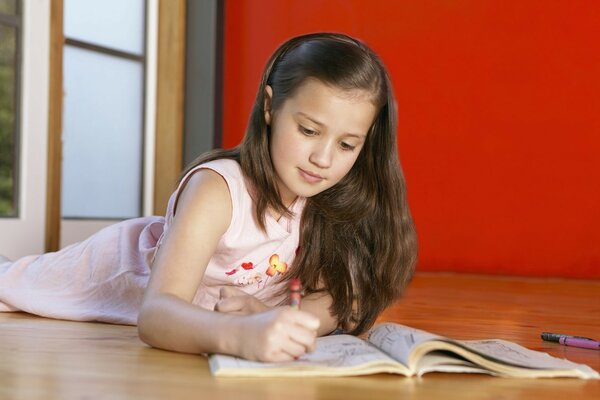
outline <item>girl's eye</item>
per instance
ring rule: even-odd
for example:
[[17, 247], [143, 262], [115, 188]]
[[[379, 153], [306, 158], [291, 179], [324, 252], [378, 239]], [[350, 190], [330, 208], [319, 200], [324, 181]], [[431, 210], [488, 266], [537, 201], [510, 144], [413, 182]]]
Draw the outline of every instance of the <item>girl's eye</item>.
[[356, 146], [351, 145], [345, 142], [341, 142], [341, 144], [340, 145], [343, 150], [349, 151], [353, 151], [356, 147]]
[[304, 135], [309, 136], [313, 136], [317, 134], [317, 132], [308, 128], [306, 128], [300, 125], [299, 128], [299, 129]]

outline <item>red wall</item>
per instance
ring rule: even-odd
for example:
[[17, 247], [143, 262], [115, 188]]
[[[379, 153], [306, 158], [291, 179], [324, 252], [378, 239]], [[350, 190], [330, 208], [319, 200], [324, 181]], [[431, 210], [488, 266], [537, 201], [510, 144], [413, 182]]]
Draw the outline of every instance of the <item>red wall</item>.
[[264, 63], [277, 46], [290, 36], [315, 31], [342, 31], [365, 40], [383, 58], [391, 74], [400, 108], [399, 149], [408, 182], [409, 196], [420, 240], [419, 270], [478, 272], [498, 274], [600, 278], [600, 3], [595, 1], [554, 0], [388, 1], [339, 0], [335, 1], [227, 0], [225, 11], [224, 146], [231, 147], [241, 140]]

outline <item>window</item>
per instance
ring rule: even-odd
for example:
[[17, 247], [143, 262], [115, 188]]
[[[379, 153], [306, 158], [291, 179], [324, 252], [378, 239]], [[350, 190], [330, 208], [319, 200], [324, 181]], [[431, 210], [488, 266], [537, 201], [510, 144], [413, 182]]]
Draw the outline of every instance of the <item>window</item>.
[[20, 27], [21, 23], [19, 3], [15, 0], [0, 0], [0, 217], [18, 217], [19, 171], [18, 167], [19, 141], [19, 98], [20, 84], [19, 63], [21, 51], [20, 36]]
[[63, 117], [62, 218], [113, 219], [133, 218], [142, 215], [143, 182], [145, 70], [146, 59], [145, 46], [146, 2], [142, 0], [64, 0], [64, 27], [65, 43], [63, 57], [63, 80], [64, 88]]

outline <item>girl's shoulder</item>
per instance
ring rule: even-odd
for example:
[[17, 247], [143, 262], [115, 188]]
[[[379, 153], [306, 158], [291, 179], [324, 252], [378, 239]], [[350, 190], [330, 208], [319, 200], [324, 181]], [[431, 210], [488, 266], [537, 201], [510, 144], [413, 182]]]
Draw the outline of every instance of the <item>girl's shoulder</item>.
[[179, 186], [185, 185], [186, 181], [194, 174], [200, 170], [205, 169], [209, 169], [214, 171], [221, 175], [225, 178], [236, 179], [241, 179], [243, 175], [240, 164], [236, 161], [232, 159], [226, 159], [224, 158], [210, 161], [200, 164], [190, 170], [181, 180]]
[[[189, 170], [186, 174], [180, 181], [176, 189], [173, 193], [169, 201], [166, 215], [168, 223], [174, 215], [181, 196], [184, 191], [190, 191], [198, 179], [191, 179], [200, 171], [209, 170], [219, 175], [226, 185], [226, 189], [233, 205], [242, 201], [248, 195], [241, 167], [237, 161], [230, 159], [218, 159], [200, 164]], [[192, 187], [188, 188], [191, 182]]]
[[235, 192], [245, 188], [245, 184], [241, 167], [237, 161], [230, 159], [217, 159], [200, 164], [190, 170], [181, 180], [174, 194], [177, 198], [193, 176], [201, 170], [209, 170], [213, 171], [222, 177], [225, 181], [233, 197]]

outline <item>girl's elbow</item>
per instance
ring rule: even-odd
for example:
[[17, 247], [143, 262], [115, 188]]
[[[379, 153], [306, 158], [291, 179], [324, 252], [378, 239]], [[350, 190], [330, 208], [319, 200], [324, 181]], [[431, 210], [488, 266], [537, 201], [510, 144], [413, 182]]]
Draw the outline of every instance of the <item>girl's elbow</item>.
[[149, 306], [145, 304], [143, 304], [139, 312], [137, 322], [137, 327], [138, 335], [141, 341], [155, 348], [155, 344], [153, 342], [152, 337], [151, 310]]

